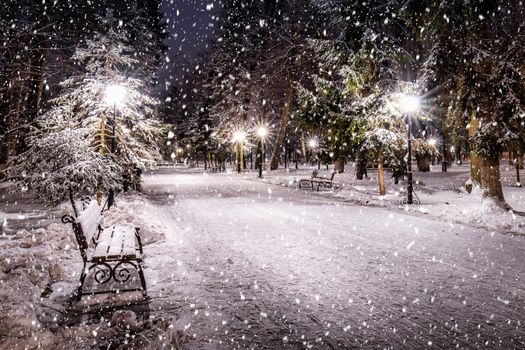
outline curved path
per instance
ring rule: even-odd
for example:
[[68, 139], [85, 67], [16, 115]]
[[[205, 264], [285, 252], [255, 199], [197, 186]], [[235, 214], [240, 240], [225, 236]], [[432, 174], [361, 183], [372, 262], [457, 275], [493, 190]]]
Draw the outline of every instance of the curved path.
[[226, 349], [241, 348], [272, 349], [291, 348], [295, 349], [406, 348], [418, 349], [481, 348], [525, 349], [525, 239], [411, 215], [401, 211], [363, 207], [332, 201], [293, 189], [283, 188], [224, 174], [205, 175], [197, 171], [162, 169], [145, 176], [145, 191], [152, 204], [151, 209], [167, 229], [167, 239], [146, 248], [157, 258], [147, 260], [147, 276], [153, 298], [151, 306], [154, 315], [171, 314], [178, 318], [178, 326], [193, 338], [187, 344], [190, 349]]

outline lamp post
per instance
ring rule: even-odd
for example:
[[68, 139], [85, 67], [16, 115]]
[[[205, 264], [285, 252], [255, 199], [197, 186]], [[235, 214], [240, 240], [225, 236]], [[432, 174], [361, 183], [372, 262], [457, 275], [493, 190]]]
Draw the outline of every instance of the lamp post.
[[[109, 85], [106, 89], [105, 94], [105, 98], [106, 102], [109, 106], [113, 105], [112, 131], [111, 140], [111, 153], [114, 154], [116, 153], [116, 123], [117, 105], [123, 102], [125, 98], [126, 92], [125, 87], [121, 85]], [[108, 210], [114, 205], [114, 190], [110, 189], [108, 200]]]
[[308, 146], [311, 150], [313, 153], [315, 150], [315, 154], [317, 158], [318, 164], [318, 171], [320, 168], [320, 161], [318, 153], [316, 150], [318, 146], [317, 140], [315, 138], [308, 140]]
[[243, 141], [244, 141], [246, 137], [246, 133], [243, 131], [239, 131], [234, 133], [234, 140], [237, 144], [238, 148], [237, 155], [238, 160], [237, 163], [237, 170], [240, 174], [243, 170]]
[[516, 187], [522, 187], [522, 186], [520, 178], [520, 162], [519, 157], [520, 157], [519, 153], [516, 152], [515, 166], [516, 174]]
[[447, 149], [445, 135], [443, 132], [442, 147], [442, 172], [447, 172], [448, 167], [447, 154]]
[[259, 157], [258, 162], [259, 174], [259, 178], [262, 178], [265, 154], [265, 147], [264, 143], [265, 139], [266, 138], [268, 133], [268, 129], [266, 127], [262, 126], [257, 129], [257, 135], [259, 139]]
[[400, 101], [400, 105], [406, 116], [407, 122], [407, 138], [408, 142], [407, 149], [407, 174], [408, 178], [407, 189], [407, 204], [413, 204], [413, 182], [411, 160], [411, 139], [412, 133], [411, 126], [412, 122], [411, 118], [414, 112], [418, 111], [419, 105], [419, 100], [416, 96], [408, 95], [403, 95]]

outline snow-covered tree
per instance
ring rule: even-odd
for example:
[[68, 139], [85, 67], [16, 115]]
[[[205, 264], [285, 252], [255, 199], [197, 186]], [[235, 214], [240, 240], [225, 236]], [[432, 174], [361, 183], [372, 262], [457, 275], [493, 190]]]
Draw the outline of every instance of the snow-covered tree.
[[[61, 83], [63, 91], [53, 102], [54, 107], [40, 118], [45, 121], [41, 125], [50, 125], [58, 118], [66, 118], [74, 122], [76, 126], [91, 130], [93, 139], [97, 141], [97, 146], [102, 154], [109, 153], [113, 119], [116, 113], [115, 134], [117, 146], [115, 160], [126, 172], [126, 176], [137, 181], [135, 169], [142, 170], [150, 166], [157, 155], [158, 125], [154, 118], [154, 107], [157, 102], [151, 95], [143, 81], [133, 76], [134, 68], [141, 63], [133, 57], [133, 50], [124, 44], [126, 40], [125, 33], [110, 29], [106, 35], [97, 34], [94, 39], [86, 40], [86, 46], [76, 50], [73, 59], [85, 70], [81, 74], [74, 76]], [[109, 105], [106, 101], [107, 86], [120, 85], [125, 89], [125, 98], [117, 106]]]
[[[22, 165], [23, 188], [41, 191], [40, 196], [49, 198], [54, 202], [61, 199], [64, 193], [87, 194], [119, 188], [122, 178], [138, 183], [140, 179], [140, 171], [150, 166], [157, 156], [158, 149], [157, 145], [159, 126], [153, 117], [156, 99], [151, 96], [146, 85], [140, 80], [133, 76], [134, 68], [140, 64], [131, 48], [125, 45], [126, 37], [124, 32], [111, 29], [104, 35], [98, 34], [92, 39], [86, 40], [86, 45], [77, 49], [73, 57], [81, 72], [61, 83], [62, 91], [52, 102], [53, 107], [38, 118], [38, 124], [30, 136], [31, 148], [16, 162]], [[117, 105], [109, 105], [106, 100], [107, 87], [116, 84], [125, 88], [125, 98]], [[116, 138], [116, 149], [114, 154], [110, 154], [111, 136]], [[44, 178], [42, 183], [28, 184], [27, 181], [39, 176]], [[33, 166], [38, 160], [43, 160], [39, 166]], [[67, 147], [69, 152], [56, 152]], [[60, 167], [59, 163], [68, 165]]]
[[501, 205], [505, 205], [499, 170], [499, 153], [511, 145], [518, 143], [525, 138], [525, 90], [523, 82], [525, 37], [523, 19], [525, 8], [521, 1], [466, 1], [429, 2], [428, 7], [423, 16], [425, 23], [429, 23], [427, 40], [431, 43], [431, 52], [424, 66], [425, 78], [429, 89], [439, 87], [448, 94], [445, 100], [447, 108], [447, 124], [457, 138], [463, 137], [468, 129], [468, 144], [471, 151], [472, 178], [479, 182], [484, 191], [484, 196], [494, 199]]
[[418, 168], [418, 170], [422, 172], [426, 172], [430, 171], [430, 161], [432, 157], [436, 157], [440, 154], [435, 144], [428, 143], [430, 141], [420, 138], [419, 138], [412, 141], [412, 148], [413, 156], [416, 160]]

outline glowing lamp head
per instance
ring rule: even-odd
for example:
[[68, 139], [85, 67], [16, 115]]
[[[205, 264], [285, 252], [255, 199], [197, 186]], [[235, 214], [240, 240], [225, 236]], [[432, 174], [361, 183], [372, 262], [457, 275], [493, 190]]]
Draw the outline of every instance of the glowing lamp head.
[[312, 148], [313, 149], [317, 147], [317, 141], [314, 139], [313, 139], [309, 141], [308, 144], [309, 148]]
[[126, 90], [124, 86], [120, 85], [110, 85], [106, 87], [105, 96], [105, 100], [108, 105], [114, 105], [122, 103], [124, 101], [126, 94]]
[[242, 131], [239, 131], [234, 133], [234, 141], [239, 142], [245, 140], [246, 136], [246, 133]]
[[420, 102], [418, 97], [411, 95], [403, 95], [400, 99], [400, 105], [403, 111], [407, 113], [412, 113], [418, 110], [420, 105]]
[[257, 130], [257, 136], [261, 138], [265, 138], [267, 136], [268, 132], [267, 128], [265, 127], [259, 127]]
[[428, 142], [429, 145], [434, 146], [437, 144], [437, 140], [433, 138], [431, 139], [429, 139]]

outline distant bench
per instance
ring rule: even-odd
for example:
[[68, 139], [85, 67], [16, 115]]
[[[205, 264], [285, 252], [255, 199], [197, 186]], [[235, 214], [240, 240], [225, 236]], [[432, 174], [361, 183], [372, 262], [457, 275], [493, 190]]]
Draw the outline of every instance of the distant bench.
[[316, 189], [318, 192], [322, 188], [326, 188], [330, 189], [333, 188], [333, 180], [335, 176], [336, 172], [332, 172], [330, 177], [322, 177], [318, 176], [318, 173], [315, 169], [309, 179], [299, 179], [299, 188], [305, 188], [313, 190]]
[[[141, 265], [143, 249], [139, 229], [130, 224], [114, 225], [102, 228], [100, 224], [100, 207], [96, 201], [87, 199], [83, 199], [85, 208], [78, 217], [67, 214], [62, 217], [62, 223], [71, 223], [83, 262], [83, 266], [76, 295], [78, 301], [83, 295], [107, 293], [118, 293], [122, 291], [142, 291], [143, 296], [147, 297], [146, 285], [143, 270]], [[83, 292], [86, 277], [92, 275], [95, 281], [100, 285], [106, 284], [111, 285], [109, 289], [98, 290]], [[132, 271], [136, 271], [140, 280], [141, 288], [130, 288], [125, 284], [132, 276]], [[91, 255], [86, 234], [91, 235], [94, 248]]]

